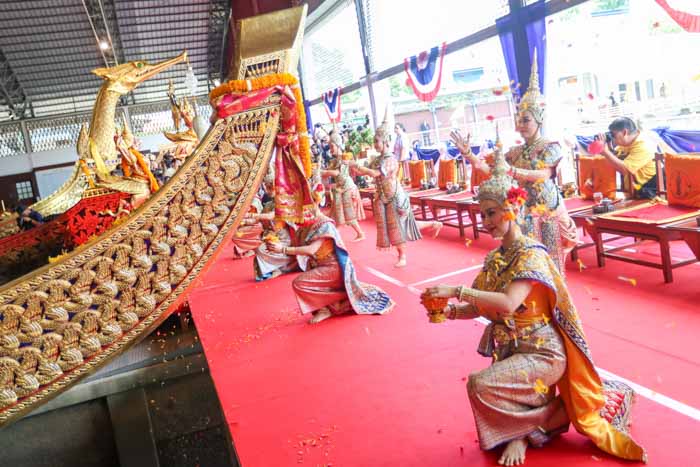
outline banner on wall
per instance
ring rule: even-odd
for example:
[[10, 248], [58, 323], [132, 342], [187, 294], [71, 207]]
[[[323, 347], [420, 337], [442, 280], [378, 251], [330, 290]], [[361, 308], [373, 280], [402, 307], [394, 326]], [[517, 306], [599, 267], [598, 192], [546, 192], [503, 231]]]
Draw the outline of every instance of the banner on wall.
[[696, 33], [700, 33], [700, 3], [696, 0], [655, 0], [669, 15], [677, 23], [686, 31]]
[[336, 89], [330, 90], [323, 94], [323, 101], [324, 107], [331, 123], [336, 123], [340, 122], [341, 114], [341, 101], [340, 103], [341, 88], [337, 87]]
[[408, 82], [418, 99], [424, 102], [431, 102], [437, 95], [440, 88], [444, 56], [447, 44], [443, 42], [441, 46], [434, 47], [428, 51], [424, 51], [418, 54], [405, 59], [404, 62], [405, 69], [408, 76]]

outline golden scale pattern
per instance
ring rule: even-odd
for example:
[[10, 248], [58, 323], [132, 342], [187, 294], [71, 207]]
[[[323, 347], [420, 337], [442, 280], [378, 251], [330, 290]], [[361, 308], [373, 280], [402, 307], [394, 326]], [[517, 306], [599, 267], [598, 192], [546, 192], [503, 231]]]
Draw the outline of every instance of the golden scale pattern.
[[212, 257], [229, 230], [236, 226], [267, 168], [277, 132], [279, 116], [279, 97], [272, 97], [264, 106], [218, 121], [210, 130], [204, 140], [172, 179], [127, 221], [104, 234], [97, 240], [81, 247], [61, 262], [43, 268], [0, 289], [0, 426], [20, 417], [92, 372], [148, 334], [166, 318], [168, 308], [187, 287]]

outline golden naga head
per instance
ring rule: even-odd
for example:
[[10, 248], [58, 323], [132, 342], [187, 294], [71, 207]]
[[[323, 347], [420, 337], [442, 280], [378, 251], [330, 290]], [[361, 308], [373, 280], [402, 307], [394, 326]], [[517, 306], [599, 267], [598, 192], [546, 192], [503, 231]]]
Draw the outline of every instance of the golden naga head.
[[148, 79], [178, 63], [187, 61], [187, 53], [184, 52], [179, 55], [171, 59], [155, 64], [150, 64], [144, 61], [135, 61], [107, 68], [98, 68], [91, 71], [107, 82], [107, 89], [122, 95], [131, 91], [142, 82]]

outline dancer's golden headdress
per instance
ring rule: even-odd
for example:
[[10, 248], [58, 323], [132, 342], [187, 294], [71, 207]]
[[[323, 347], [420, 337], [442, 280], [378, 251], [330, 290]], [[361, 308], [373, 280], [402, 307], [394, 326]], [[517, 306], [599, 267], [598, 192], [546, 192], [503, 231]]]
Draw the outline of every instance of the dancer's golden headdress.
[[509, 168], [502, 150], [502, 146], [497, 128], [496, 130], [497, 134], [494, 155], [494, 165], [491, 171], [491, 176], [486, 180], [480, 184], [477, 199], [480, 202], [486, 200], [491, 200], [495, 201], [505, 209], [509, 220], [515, 220], [526, 200], [528, 195], [527, 191], [519, 187], [509, 172]]
[[389, 127], [388, 116], [388, 106], [387, 106], [381, 125], [377, 128], [375, 133], [375, 137], [384, 143], [387, 143], [391, 141], [392, 135], [391, 128]]
[[521, 113], [527, 111], [531, 113], [537, 123], [541, 125], [544, 119], [545, 103], [544, 96], [540, 93], [538, 69], [537, 58], [537, 49], [534, 49], [533, 58], [529, 83], [527, 91], [522, 97], [518, 105], [518, 112]]

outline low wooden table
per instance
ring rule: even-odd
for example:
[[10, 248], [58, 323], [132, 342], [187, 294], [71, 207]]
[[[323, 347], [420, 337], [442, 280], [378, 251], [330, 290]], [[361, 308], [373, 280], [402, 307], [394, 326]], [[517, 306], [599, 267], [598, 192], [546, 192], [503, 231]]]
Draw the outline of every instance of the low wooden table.
[[[687, 220], [693, 220], [700, 212], [691, 210], [660, 205], [658, 209], [668, 210], [672, 217], [655, 219], [648, 217], [635, 219], [621, 216], [635, 211], [640, 212], [644, 209], [656, 209], [648, 202], [633, 201], [618, 207], [614, 212], [592, 216], [587, 227], [595, 242], [598, 264], [602, 268], [605, 264], [605, 258], [617, 260], [654, 268], [662, 269], [665, 283], [673, 282], [672, 270], [698, 261], [695, 259], [673, 262], [670, 253], [669, 242], [682, 239], [681, 233], [677, 230], [663, 228], [667, 225]], [[659, 243], [661, 259], [661, 263], [648, 261], [623, 255], [616, 252], [638, 244], [643, 240], [650, 240]], [[620, 237], [630, 237], [636, 239], [631, 243], [605, 250], [603, 238], [603, 234], [611, 234]], [[679, 211], [676, 213], [671, 211], [675, 209]]]
[[[592, 232], [593, 226], [592, 217], [598, 215], [593, 212], [593, 203], [592, 199], [587, 206], [581, 206], [581, 202], [566, 202], [577, 198], [565, 199], [565, 204], [569, 213], [577, 228], [581, 228], [585, 236], [586, 232], [592, 238], [594, 238]], [[585, 248], [595, 246], [595, 241], [586, 242], [582, 240], [571, 250], [571, 257], [574, 262], [578, 260], [578, 251]], [[629, 200], [619, 199], [614, 202], [616, 209], [622, 209], [640, 204], [644, 202], [640, 200]], [[619, 236], [615, 236], [602, 241], [605, 243], [619, 239]]]
[[367, 210], [372, 211], [373, 211], [373, 204], [372, 202], [374, 198], [376, 190], [375, 188], [360, 188], [359, 191], [361, 200], [364, 199], [368, 199], [370, 200], [369, 207], [364, 208]]
[[[420, 200], [426, 203], [432, 212], [434, 219], [441, 222], [446, 226], [458, 228], [460, 237], [464, 237], [464, 228], [472, 225], [470, 216], [470, 223], [465, 226], [463, 216], [468, 213], [466, 206], [459, 202], [473, 200], [474, 194], [470, 191], [461, 191], [461, 192], [435, 197]], [[447, 214], [443, 216], [438, 215], [441, 209], [454, 212], [454, 214]], [[456, 223], [452, 222], [456, 219]]]
[[696, 218], [666, 225], [662, 228], [679, 233], [683, 239], [688, 245], [696, 257], [700, 262], [700, 223]]
[[480, 220], [480, 207], [478, 202], [473, 198], [465, 200], [456, 201], [458, 213], [466, 211], [469, 217], [474, 239], [477, 240], [480, 232], [487, 233], [487, 232], [482, 226]]
[[438, 196], [445, 194], [445, 190], [438, 188], [431, 188], [433, 189], [421, 190], [408, 193], [410, 204], [419, 208], [420, 210], [420, 217], [416, 216], [418, 220], [427, 220], [427, 214], [426, 210], [427, 206], [425, 202], [423, 202], [423, 198], [428, 198]]

